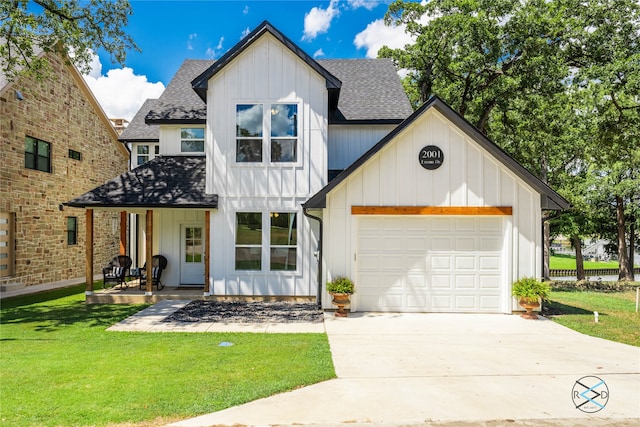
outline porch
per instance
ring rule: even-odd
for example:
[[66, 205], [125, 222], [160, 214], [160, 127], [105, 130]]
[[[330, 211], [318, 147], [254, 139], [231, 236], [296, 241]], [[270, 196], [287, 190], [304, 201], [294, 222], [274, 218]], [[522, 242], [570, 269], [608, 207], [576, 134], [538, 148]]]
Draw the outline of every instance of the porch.
[[139, 290], [139, 284], [137, 280], [131, 280], [127, 288], [122, 289], [118, 286], [111, 288], [103, 289], [96, 287], [91, 294], [86, 294], [86, 304], [136, 304], [155, 303], [165, 300], [207, 300], [230, 301], [279, 301], [302, 302], [315, 302], [315, 297], [309, 296], [294, 297], [290, 296], [247, 296], [225, 295], [204, 295], [204, 286], [166, 286], [161, 290], [154, 289], [150, 295], [144, 290]]

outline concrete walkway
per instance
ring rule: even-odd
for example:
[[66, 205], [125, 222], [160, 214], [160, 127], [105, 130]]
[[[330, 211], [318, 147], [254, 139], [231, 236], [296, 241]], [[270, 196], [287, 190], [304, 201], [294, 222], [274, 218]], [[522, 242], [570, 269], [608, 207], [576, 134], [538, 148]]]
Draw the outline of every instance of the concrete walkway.
[[[640, 426], [640, 348], [585, 336], [547, 320], [529, 321], [513, 315], [425, 314], [388, 314], [356, 313], [345, 319], [338, 319], [329, 314], [325, 315], [325, 328], [328, 335], [338, 379], [325, 382], [177, 423], [173, 426], [220, 426], [311, 425], [316, 426], [511, 425], [577, 426], [581, 425]], [[601, 378], [608, 386], [610, 397], [604, 409], [590, 415], [575, 408], [572, 398], [572, 389], [580, 378], [591, 375]]]

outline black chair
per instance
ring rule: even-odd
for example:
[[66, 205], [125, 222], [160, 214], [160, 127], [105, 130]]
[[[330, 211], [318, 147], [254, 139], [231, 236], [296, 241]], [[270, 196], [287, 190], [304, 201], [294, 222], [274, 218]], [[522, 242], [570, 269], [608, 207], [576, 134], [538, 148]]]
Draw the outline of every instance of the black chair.
[[113, 258], [109, 263], [107, 267], [103, 268], [103, 288], [112, 287], [119, 285], [123, 288], [129, 287], [125, 279], [127, 272], [132, 265], [132, 261], [130, 257], [125, 255], [120, 255]]
[[[154, 255], [152, 258], [152, 290], [154, 285], [159, 290], [163, 289], [164, 285], [161, 281], [162, 272], [167, 266], [168, 261], [165, 256], [159, 255]], [[145, 290], [146, 288], [147, 278], [146, 261], [144, 267], [140, 270], [140, 275], [139, 290]]]

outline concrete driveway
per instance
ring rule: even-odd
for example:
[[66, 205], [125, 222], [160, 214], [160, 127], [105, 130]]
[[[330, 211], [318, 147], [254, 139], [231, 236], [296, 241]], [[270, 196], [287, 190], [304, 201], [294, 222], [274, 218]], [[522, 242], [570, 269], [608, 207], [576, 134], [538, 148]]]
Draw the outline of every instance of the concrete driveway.
[[[479, 425], [640, 425], [640, 348], [585, 336], [546, 320], [531, 321], [512, 315], [352, 313], [346, 320], [327, 314], [324, 318], [338, 378], [291, 392], [281, 394], [175, 424], [179, 426], [245, 425], [371, 425], [395, 426], [406, 425]], [[572, 399], [574, 386], [581, 394], [587, 391], [575, 382], [585, 376], [596, 376], [605, 381], [610, 396], [603, 409], [594, 413], [586, 413], [576, 408]], [[590, 378], [581, 382], [599, 392], [605, 389]], [[594, 400], [596, 394], [586, 394]]]

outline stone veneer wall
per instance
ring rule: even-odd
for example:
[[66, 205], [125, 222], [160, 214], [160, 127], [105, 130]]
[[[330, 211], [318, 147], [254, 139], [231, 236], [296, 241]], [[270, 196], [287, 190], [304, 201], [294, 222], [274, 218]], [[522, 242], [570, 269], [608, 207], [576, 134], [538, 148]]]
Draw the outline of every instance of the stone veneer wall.
[[[0, 154], [0, 211], [15, 213], [15, 264], [13, 278], [27, 286], [81, 277], [85, 276], [85, 245], [86, 237], [84, 209], [66, 207], [60, 211], [61, 204], [98, 186], [128, 169], [128, 156], [96, 110], [91, 99], [74, 78], [74, 71], [60, 57], [47, 54], [52, 70], [51, 76], [39, 82], [24, 76], [8, 86], [0, 98], [0, 132], [2, 143]], [[94, 211], [94, 271], [97, 275], [106, 264], [119, 251], [119, 212]], [[52, 173], [25, 168], [25, 136], [29, 136], [51, 143]], [[76, 245], [67, 245], [67, 216], [76, 216], [78, 220], [78, 241]], [[69, 158], [69, 148], [82, 153], [81, 161]], [[21, 102], [14, 94], [18, 89], [24, 98]]]

